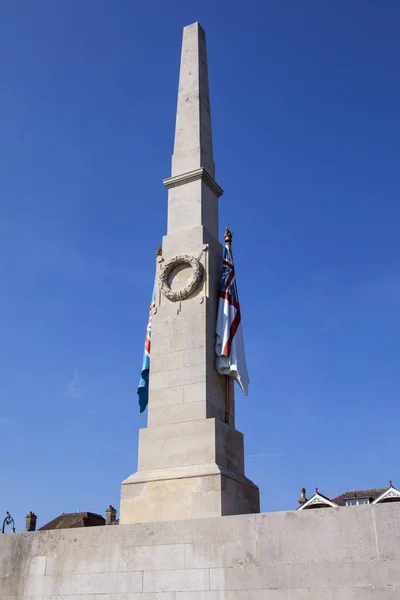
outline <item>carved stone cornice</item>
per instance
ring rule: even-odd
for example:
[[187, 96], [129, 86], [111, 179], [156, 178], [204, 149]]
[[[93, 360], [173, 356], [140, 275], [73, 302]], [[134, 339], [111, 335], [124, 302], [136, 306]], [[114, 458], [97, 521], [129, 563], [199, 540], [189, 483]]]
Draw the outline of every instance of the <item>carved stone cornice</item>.
[[222, 188], [218, 185], [212, 176], [204, 168], [200, 168], [193, 171], [186, 173], [170, 177], [163, 180], [163, 184], [169, 189], [172, 188], [199, 180], [202, 180], [214, 194], [218, 197], [222, 196], [223, 192]]

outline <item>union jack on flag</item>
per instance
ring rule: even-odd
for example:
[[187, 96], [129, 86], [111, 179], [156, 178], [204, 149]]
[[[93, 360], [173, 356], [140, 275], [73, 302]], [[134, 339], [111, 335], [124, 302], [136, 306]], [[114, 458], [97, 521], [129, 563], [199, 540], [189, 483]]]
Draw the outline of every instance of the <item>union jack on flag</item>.
[[231, 235], [228, 229], [224, 237], [227, 241], [224, 248], [222, 273], [218, 309], [216, 331], [216, 349], [217, 359], [216, 363], [217, 371], [236, 380], [246, 396], [248, 392], [249, 379], [245, 357], [240, 307], [233, 258], [230, 241]]
[[152, 313], [155, 306], [155, 282], [154, 284], [152, 298], [149, 311], [148, 324], [147, 324], [145, 340], [143, 360], [139, 384], [137, 392], [139, 397], [139, 401], [140, 413], [144, 412], [148, 404], [149, 384], [150, 361], [151, 341], [152, 319]]

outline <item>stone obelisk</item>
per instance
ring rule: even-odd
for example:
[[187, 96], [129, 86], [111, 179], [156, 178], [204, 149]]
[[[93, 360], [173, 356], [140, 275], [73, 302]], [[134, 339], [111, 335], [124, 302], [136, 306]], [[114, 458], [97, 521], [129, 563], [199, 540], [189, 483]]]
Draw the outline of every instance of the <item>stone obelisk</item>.
[[[223, 191], [215, 181], [205, 33], [197, 22], [184, 28], [180, 72], [174, 148], [171, 176], [163, 182], [168, 189], [168, 228], [162, 244], [162, 255], [158, 257], [156, 306], [153, 312], [148, 427], [139, 431], [138, 470], [121, 484], [120, 524], [154, 521], [195, 518], [259, 512], [259, 490], [244, 474], [244, 456], [243, 435], [234, 428], [233, 386], [215, 370], [215, 328], [222, 259], [222, 248], [218, 240], [218, 199]], [[231, 399], [228, 423], [225, 414], [227, 389]]]

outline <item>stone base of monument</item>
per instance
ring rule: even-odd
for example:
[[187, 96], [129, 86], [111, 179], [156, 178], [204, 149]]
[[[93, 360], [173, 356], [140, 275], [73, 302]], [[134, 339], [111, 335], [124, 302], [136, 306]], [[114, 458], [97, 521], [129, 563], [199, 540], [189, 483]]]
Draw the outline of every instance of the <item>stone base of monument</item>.
[[178, 467], [167, 470], [139, 472], [131, 476], [122, 483], [121, 490], [120, 524], [131, 524], [135, 523], [222, 516], [240, 514], [258, 513], [260, 509], [258, 488], [247, 478], [224, 469], [214, 463], [189, 467]]
[[125, 524], [180, 519], [187, 519], [238, 514], [258, 513], [260, 509], [258, 487], [244, 475], [244, 461], [243, 434], [217, 419], [205, 419], [198, 421], [193, 421], [143, 429], [139, 433], [139, 448], [138, 471], [123, 482], [121, 488], [120, 523]]

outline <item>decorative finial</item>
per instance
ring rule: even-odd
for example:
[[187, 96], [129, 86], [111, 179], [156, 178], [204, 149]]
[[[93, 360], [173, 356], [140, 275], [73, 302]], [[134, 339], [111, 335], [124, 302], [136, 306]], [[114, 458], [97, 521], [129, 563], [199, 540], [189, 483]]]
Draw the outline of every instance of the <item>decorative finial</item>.
[[225, 243], [230, 245], [232, 242], [232, 232], [226, 227], [224, 235]]
[[320, 493], [318, 491], [318, 487], [316, 487], [316, 493]]
[[390, 482], [390, 487], [393, 487], [392, 480], [390, 480], [390, 481], [389, 484]]
[[157, 250], [156, 255], [157, 257], [161, 257], [162, 255], [162, 247], [160, 246]]

